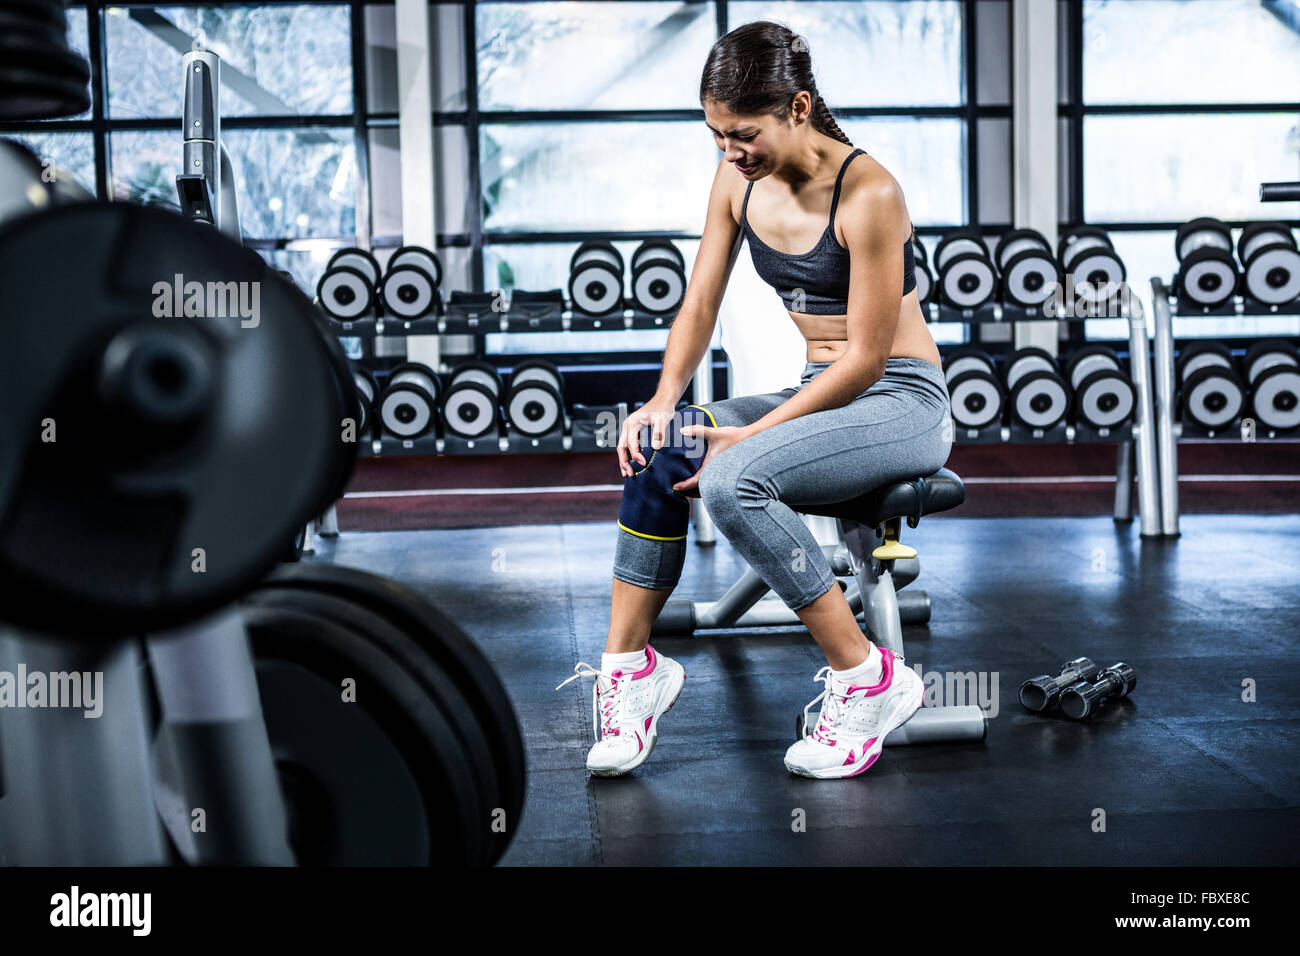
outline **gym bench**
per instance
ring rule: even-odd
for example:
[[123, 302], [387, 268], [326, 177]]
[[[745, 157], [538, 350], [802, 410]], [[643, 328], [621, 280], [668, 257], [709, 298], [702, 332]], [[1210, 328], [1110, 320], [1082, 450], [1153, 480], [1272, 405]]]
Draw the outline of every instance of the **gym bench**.
[[[794, 507], [812, 531], [837, 578], [851, 574], [857, 586], [846, 595], [851, 610], [865, 624], [872, 641], [905, 659], [902, 632], [903, 623], [927, 624], [930, 614], [930, 600], [924, 592], [898, 593], [919, 575], [917, 551], [899, 542], [902, 518], [914, 529], [922, 516], [952, 509], [964, 501], [964, 484], [954, 472], [944, 467], [932, 475], [888, 484], [851, 500], [827, 504]], [[669, 600], [652, 628], [652, 636], [688, 635], [714, 629], [802, 625], [796, 614], [775, 596], [765, 597], [771, 589], [751, 567], [718, 601]], [[987, 736], [987, 718], [977, 705], [926, 707], [887, 737], [886, 745], [981, 740]]]

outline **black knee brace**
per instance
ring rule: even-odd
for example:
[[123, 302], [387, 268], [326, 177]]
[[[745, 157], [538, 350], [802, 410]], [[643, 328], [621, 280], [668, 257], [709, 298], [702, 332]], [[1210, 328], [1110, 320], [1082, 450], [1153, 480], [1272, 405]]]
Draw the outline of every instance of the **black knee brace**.
[[647, 464], [643, 468], [632, 458], [633, 476], [626, 478], [618, 523], [621, 528], [637, 536], [657, 540], [681, 540], [685, 538], [689, 519], [689, 504], [686, 497], [673, 491], [673, 485], [689, 478], [699, 471], [707, 449], [702, 436], [682, 436], [680, 429], [690, 425], [717, 426], [713, 416], [705, 409], [693, 405], [677, 410], [665, 431], [664, 445], [656, 451], [650, 447], [651, 430], [649, 426], [641, 428], [640, 451]]

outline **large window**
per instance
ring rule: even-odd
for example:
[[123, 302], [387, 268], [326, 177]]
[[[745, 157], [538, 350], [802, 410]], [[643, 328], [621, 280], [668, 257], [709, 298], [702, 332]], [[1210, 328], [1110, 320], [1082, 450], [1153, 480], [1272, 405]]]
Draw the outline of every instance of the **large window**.
[[[1061, 6], [1067, 36], [1065, 118], [1072, 179], [1068, 184], [1068, 221], [1085, 221], [1109, 229], [1136, 292], [1149, 300], [1149, 278], [1158, 276], [1168, 283], [1178, 268], [1173, 241], [1179, 224], [1200, 216], [1216, 217], [1234, 226], [1234, 237], [1250, 221], [1300, 218], [1300, 204], [1262, 204], [1257, 200], [1260, 181], [1300, 179], [1300, 5], [1288, 0], [1070, 0]], [[1175, 336], [1230, 339], [1259, 334], [1300, 334], [1300, 319], [1274, 317], [1239, 319], [1174, 319]], [[1088, 338], [1127, 338], [1126, 324], [1118, 321], [1086, 322]]]
[[[1007, 149], [1009, 130], [1006, 0], [807, 0], [788, 2], [657, 0], [553, 2], [431, 2], [436, 181], [430, 188], [448, 287], [550, 289], [565, 285], [571, 252], [584, 238], [611, 237], [627, 253], [650, 235], [674, 239], [692, 267], [717, 154], [697, 100], [699, 75], [711, 43], [731, 28], [762, 17], [782, 21], [808, 40], [820, 88], [853, 142], [881, 160], [902, 183], [917, 230], [931, 244], [942, 232], [973, 221], [992, 227], [1009, 220]], [[94, 108], [84, 116], [45, 123], [5, 123], [0, 133], [21, 137], [106, 197], [173, 204], [180, 154], [181, 57], [198, 42], [222, 56], [222, 130], [238, 171], [242, 225], [249, 242], [310, 289], [333, 248], [358, 243], [376, 248], [381, 259], [402, 241], [395, 13], [392, 3], [307, 2], [214, 4], [74, 4], [70, 10], [71, 43], [92, 62]], [[491, 337], [488, 349], [572, 352], [662, 349], [666, 331]], [[935, 326], [937, 339], [959, 341], [964, 328]], [[761, 307], [780, 307], [775, 294], [763, 287]], [[988, 169], [984, 154], [1003, 158]]]

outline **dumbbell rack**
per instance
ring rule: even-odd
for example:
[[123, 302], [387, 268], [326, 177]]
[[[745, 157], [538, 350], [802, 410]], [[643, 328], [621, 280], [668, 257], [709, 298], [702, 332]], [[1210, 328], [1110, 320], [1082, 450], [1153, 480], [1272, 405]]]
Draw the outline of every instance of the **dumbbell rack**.
[[[1177, 408], [1175, 380], [1173, 317], [1190, 318], [1300, 315], [1300, 299], [1281, 305], [1264, 304], [1247, 295], [1237, 294], [1221, 306], [1209, 308], [1185, 301], [1174, 292], [1175, 284], [1154, 276], [1150, 279], [1154, 312], [1155, 420], [1159, 473], [1161, 477], [1159, 487], [1160, 521], [1156, 535], [1179, 536], [1178, 469], [1177, 442], [1181, 440], [1218, 440], [1218, 435], [1175, 421]], [[1300, 437], [1299, 428], [1279, 433], [1269, 431], [1261, 440], [1294, 440]]]
[[[392, 320], [374, 312], [354, 321], [329, 320], [335, 335], [372, 340], [380, 336], [459, 335], [484, 336], [495, 333], [646, 330], [670, 328], [675, 313], [657, 314], [634, 308], [618, 310], [603, 316], [592, 316], [576, 311], [557, 291], [554, 302], [519, 307], [510, 301], [503, 310], [495, 305], [507, 302], [503, 293], [474, 294], [482, 299], [483, 307], [447, 304], [439, 297], [437, 314], [414, 320]], [[533, 438], [511, 433], [475, 439], [433, 433], [408, 440], [378, 433], [362, 443], [361, 457], [432, 455], [485, 455], [507, 453], [553, 453], [569, 451], [594, 452], [613, 449], [613, 442], [606, 444], [598, 437], [591, 443], [576, 441], [571, 433], [572, 421], [566, 413], [563, 432]], [[621, 423], [629, 410], [624, 402], [612, 407]], [[442, 362], [435, 371], [441, 375], [453, 372], [456, 365]], [[482, 356], [487, 351], [481, 339], [473, 354]]]
[[1084, 423], [1070, 424], [1063, 422], [1050, 429], [1031, 429], [1015, 422], [1008, 425], [992, 423], [979, 429], [955, 428], [954, 440], [961, 444], [1113, 443], [1117, 445], [1117, 455], [1114, 517], [1116, 521], [1127, 521], [1133, 518], [1131, 496], [1135, 448], [1139, 491], [1139, 507], [1143, 536], [1159, 535], [1157, 461], [1152, 412], [1153, 390], [1145, 324], [1140, 299], [1130, 298], [1121, 307], [1119, 316], [1088, 311], [1076, 300], [1070, 314], [1049, 314], [1041, 307], [1027, 307], [994, 301], [977, 309], [959, 309], [936, 300], [923, 305], [928, 323], [999, 324], [1029, 321], [1078, 322], [1102, 318], [1122, 318], [1128, 320], [1130, 333], [1130, 371], [1136, 395], [1133, 423], [1110, 429], [1097, 429]]

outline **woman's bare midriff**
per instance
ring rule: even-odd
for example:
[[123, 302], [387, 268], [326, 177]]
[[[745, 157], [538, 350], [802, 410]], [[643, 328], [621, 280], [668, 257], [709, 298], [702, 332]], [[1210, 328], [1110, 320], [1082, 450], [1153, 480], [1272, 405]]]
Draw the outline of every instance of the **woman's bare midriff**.
[[[888, 357], [893, 358], [911, 357], [930, 362], [941, 367], [940, 353], [926, 324], [915, 291], [902, 298], [899, 320], [893, 344]], [[834, 362], [844, 354], [847, 348], [847, 316], [821, 315], [789, 312], [790, 316], [808, 343], [807, 362]]]

